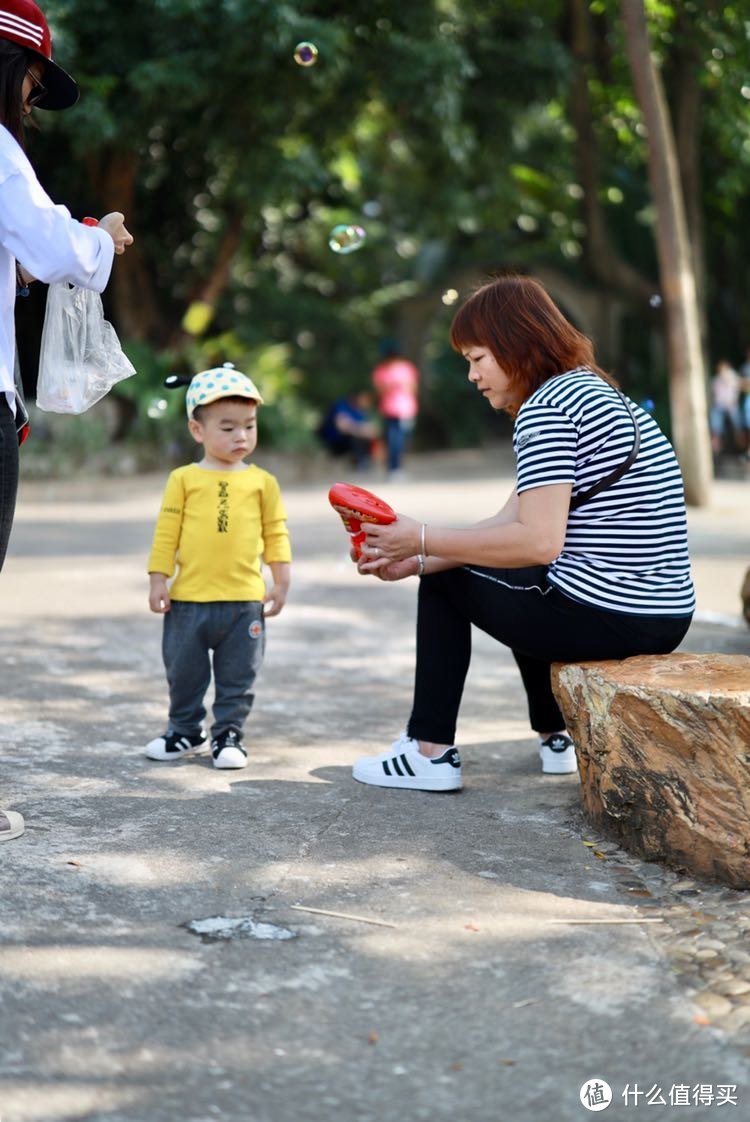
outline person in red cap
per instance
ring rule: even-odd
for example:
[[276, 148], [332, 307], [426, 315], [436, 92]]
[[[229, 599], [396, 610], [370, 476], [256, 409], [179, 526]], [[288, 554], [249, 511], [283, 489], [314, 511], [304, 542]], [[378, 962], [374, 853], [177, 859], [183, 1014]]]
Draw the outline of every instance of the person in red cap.
[[[50, 30], [41, 9], [31, 0], [0, 0], [0, 569], [4, 561], [15, 510], [19, 461], [18, 446], [25, 432], [27, 418], [15, 377], [16, 360], [14, 312], [15, 298], [36, 278], [46, 283], [67, 282], [101, 292], [109, 279], [114, 253], [122, 253], [133, 240], [120, 213], [108, 214], [93, 227], [74, 220], [65, 207], [54, 204], [41, 186], [23, 148], [24, 126], [35, 109], [63, 110], [77, 103], [79, 92], [75, 80], [53, 60]], [[22, 816], [14, 811], [0, 810], [0, 842], [18, 837], [25, 831]]]

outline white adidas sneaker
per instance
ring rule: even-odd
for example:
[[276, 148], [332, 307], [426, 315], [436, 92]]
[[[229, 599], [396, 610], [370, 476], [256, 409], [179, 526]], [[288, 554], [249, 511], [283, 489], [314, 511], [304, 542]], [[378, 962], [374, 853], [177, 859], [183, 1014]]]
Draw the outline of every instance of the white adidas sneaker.
[[240, 731], [232, 726], [225, 730], [212, 740], [213, 767], [219, 769], [237, 769], [246, 767], [248, 762], [247, 755], [242, 743]]
[[459, 752], [455, 747], [448, 748], [440, 757], [432, 759], [419, 752], [417, 742], [403, 733], [388, 750], [377, 756], [362, 757], [353, 764], [353, 778], [363, 783], [383, 787], [390, 787], [440, 792], [460, 790], [462, 786], [461, 766]]
[[144, 749], [144, 753], [149, 759], [161, 761], [174, 760], [187, 756], [203, 753], [207, 747], [207, 739], [206, 734], [202, 729], [196, 734], [190, 735], [169, 731], [149, 742]]
[[575, 748], [573, 741], [565, 732], [559, 732], [551, 735], [544, 740], [540, 742], [540, 755], [542, 763], [542, 773], [547, 774], [572, 774], [578, 772]]

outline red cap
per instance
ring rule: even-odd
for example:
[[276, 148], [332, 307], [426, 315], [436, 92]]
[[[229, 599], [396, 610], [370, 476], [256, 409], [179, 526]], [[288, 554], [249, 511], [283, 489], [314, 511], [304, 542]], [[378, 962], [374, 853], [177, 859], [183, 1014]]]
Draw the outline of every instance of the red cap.
[[25, 48], [42, 59], [44, 66], [42, 81], [47, 90], [45, 97], [34, 104], [41, 109], [59, 110], [71, 107], [79, 98], [79, 89], [73, 78], [53, 61], [50, 31], [44, 15], [34, 0], [0, 0], [0, 38], [9, 40]]

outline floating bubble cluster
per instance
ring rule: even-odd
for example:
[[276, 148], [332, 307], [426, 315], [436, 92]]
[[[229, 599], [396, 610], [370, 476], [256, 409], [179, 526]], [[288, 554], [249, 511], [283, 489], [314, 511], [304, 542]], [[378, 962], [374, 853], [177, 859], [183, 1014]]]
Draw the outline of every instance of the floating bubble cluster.
[[168, 407], [168, 402], [162, 398], [153, 398], [147, 409], [147, 414], [149, 418], [155, 419], [159, 419], [163, 417]]
[[364, 245], [366, 238], [366, 232], [362, 227], [357, 225], [340, 224], [333, 227], [329, 235], [329, 246], [333, 252], [340, 254], [349, 254], [359, 249]]
[[444, 291], [441, 297], [442, 303], [447, 306], [451, 306], [458, 300], [459, 294], [457, 290], [453, 288], [449, 288]]
[[319, 52], [317, 47], [313, 42], [302, 41], [295, 46], [294, 55], [294, 59], [297, 64], [303, 67], [310, 67], [316, 64]]

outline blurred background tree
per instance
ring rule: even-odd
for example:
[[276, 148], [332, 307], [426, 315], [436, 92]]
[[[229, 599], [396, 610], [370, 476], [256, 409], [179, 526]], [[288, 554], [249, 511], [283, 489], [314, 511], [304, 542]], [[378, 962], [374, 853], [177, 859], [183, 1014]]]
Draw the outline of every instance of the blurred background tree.
[[[313, 446], [316, 420], [332, 399], [367, 384], [381, 337], [395, 335], [424, 373], [424, 392], [417, 436], [423, 446], [468, 446], [508, 431], [508, 425], [476, 408], [460, 361], [445, 340], [454, 304], [490, 271], [514, 269], [537, 274], [635, 398], [653, 398], [659, 421], [670, 429], [667, 357], [644, 128], [634, 94], [617, 0], [287, 0], [130, 0], [126, 10], [112, 0], [47, 0], [56, 56], [79, 79], [82, 101], [66, 115], [39, 114], [41, 132], [30, 138], [30, 153], [49, 192], [79, 215], [123, 210], [137, 245], [117, 262], [105, 305], [140, 373], [114, 391], [119, 410], [115, 436], [164, 449], [182, 427], [181, 395], [163, 395], [163, 374], [230, 360], [263, 378], [265, 438], [288, 450]], [[750, 205], [750, 46], [740, 4], [646, 1], [649, 26], [670, 104], [690, 230], [705, 371], [718, 356], [738, 362], [750, 340], [750, 270], [740, 236]], [[355, 223], [367, 231], [363, 247], [348, 255], [332, 253], [327, 238], [336, 223]], [[33, 321], [43, 311], [39, 295], [24, 308], [25, 380], [34, 393]], [[299, 41], [312, 41], [319, 51], [315, 65], [303, 68], [293, 58]]]

